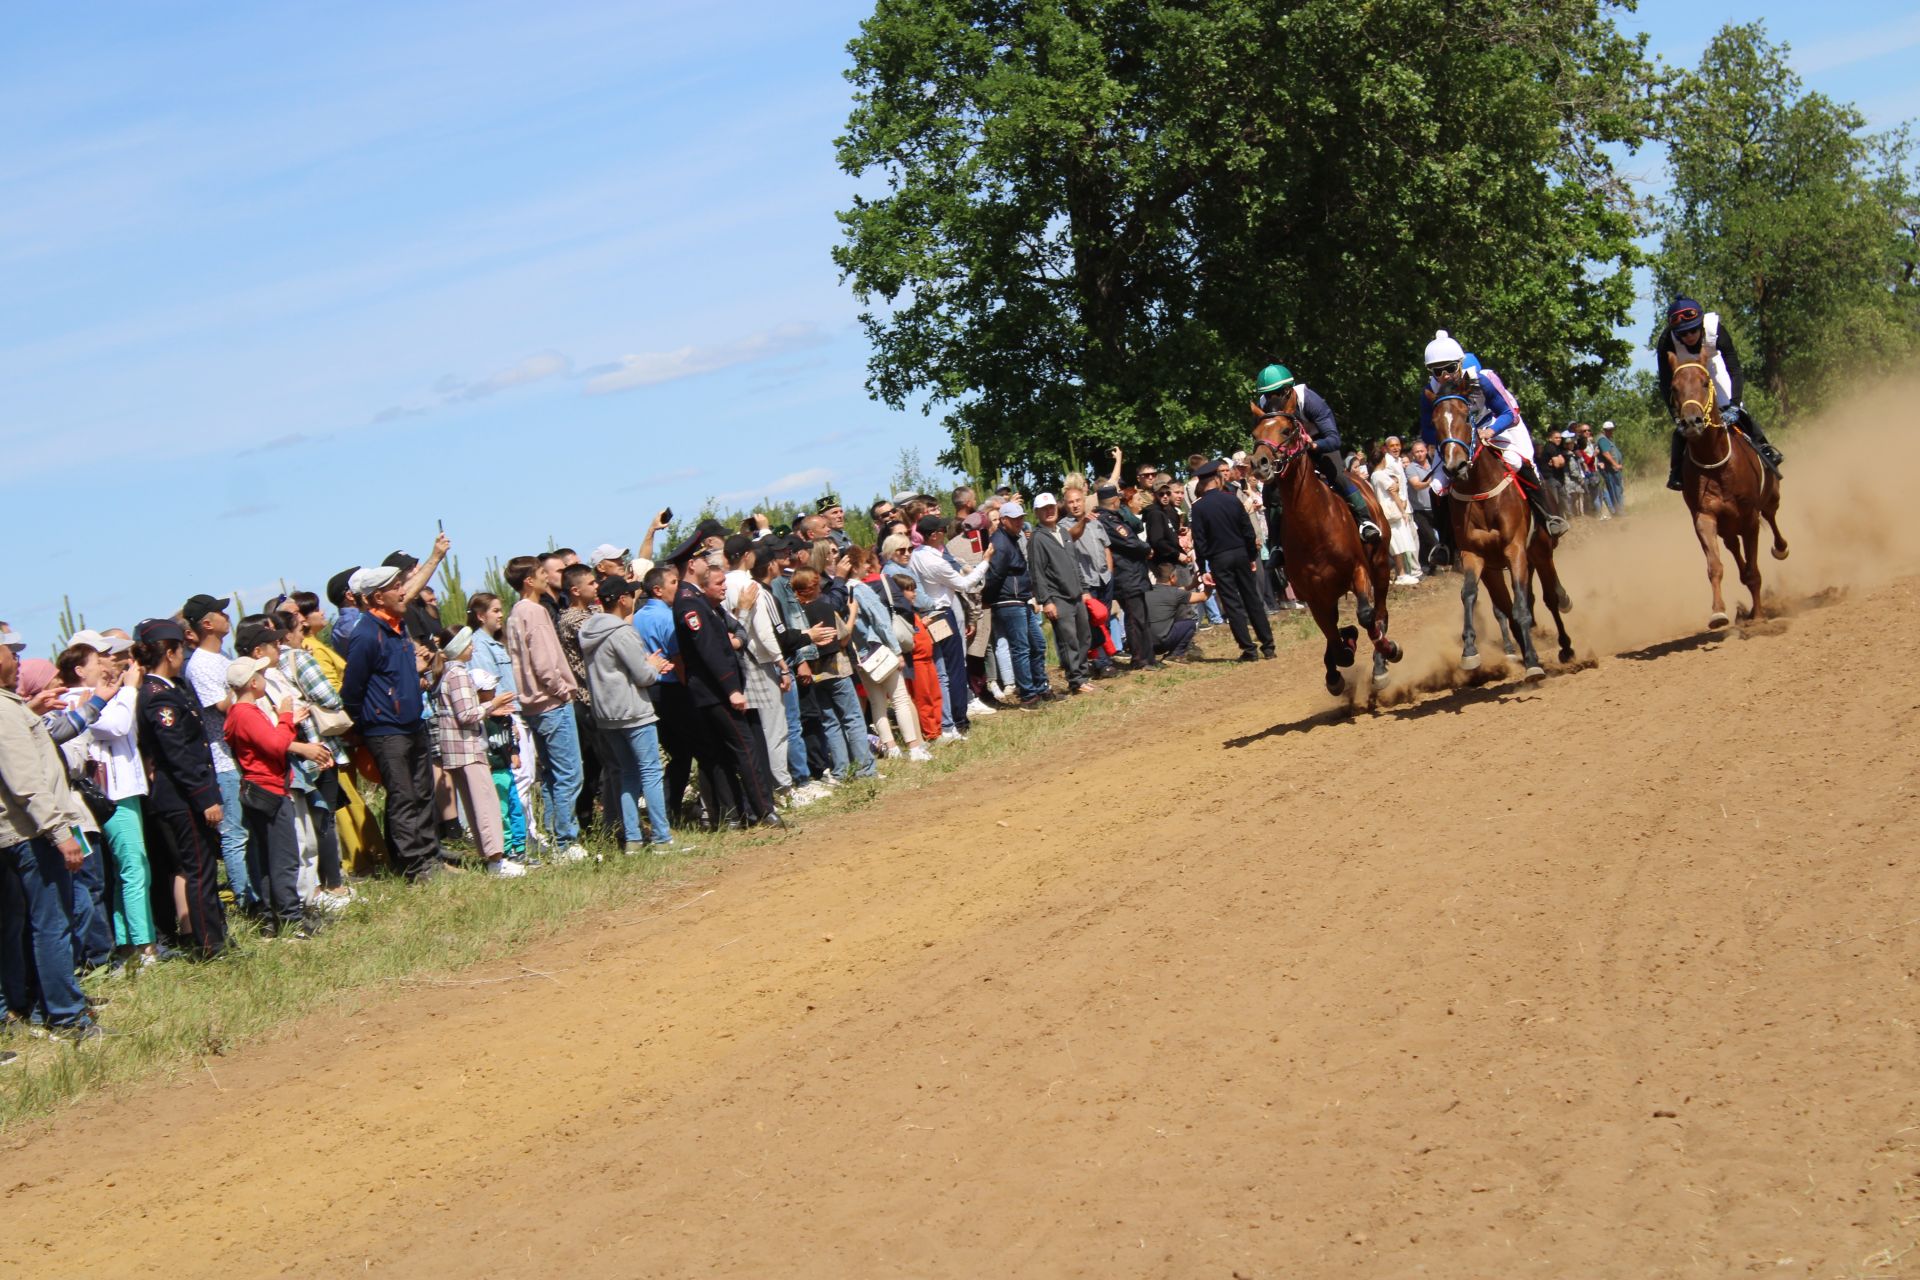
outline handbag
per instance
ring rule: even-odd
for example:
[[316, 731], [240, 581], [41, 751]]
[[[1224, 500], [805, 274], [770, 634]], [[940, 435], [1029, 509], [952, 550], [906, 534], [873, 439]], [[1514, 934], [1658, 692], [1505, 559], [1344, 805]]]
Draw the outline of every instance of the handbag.
[[271, 819], [278, 814], [280, 807], [285, 801], [286, 797], [274, 794], [258, 784], [243, 778], [240, 788], [240, 799], [243, 810]]
[[89, 759], [74, 780], [74, 787], [97, 823], [104, 824], [116, 813], [116, 803], [108, 797], [105, 788], [105, 765], [101, 761]]
[[335, 738], [344, 736], [354, 728], [354, 720], [343, 710], [334, 710], [310, 703], [310, 719], [319, 736], [325, 738]]
[[928, 624], [928, 631], [936, 643], [944, 642], [954, 634], [950, 613], [942, 608]]
[[883, 574], [882, 579], [887, 594], [892, 630], [897, 643], [906, 651], [910, 651], [914, 643], [915, 631], [912, 625], [899, 613], [894, 609], [894, 589], [891, 582], [891, 578]]
[[901, 668], [901, 660], [899, 655], [882, 643], [875, 642], [858, 660], [861, 670], [870, 681], [877, 685], [883, 683]]

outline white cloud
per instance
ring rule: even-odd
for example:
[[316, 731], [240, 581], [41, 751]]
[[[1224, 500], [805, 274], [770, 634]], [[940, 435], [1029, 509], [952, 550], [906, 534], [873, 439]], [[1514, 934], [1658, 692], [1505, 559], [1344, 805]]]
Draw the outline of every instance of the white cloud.
[[715, 502], [724, 505], [751, 502], [761, 498], [776, 498], [799, 491], [810, 490], [832, 483], [833, 472], [826, 468], [810, 468], [800, 471], [786, 474], [759, 485], [727, 493], [712, 495]]
[[1832, 35], [1796, 48], [1790, 60], [1802, 75], [1817, 75], [1904, 51], [1920, 44], [1920, 14], [1909, 14], [1865, 30]]
[[372, 422], [382, 424], [423, 415], [445, 406], [467, 403], [490, 397], [501, 392], [535, 384], [557, 376], [565, 376], [572, 371], [572, 362], [565, 354], [550, 350], [535, 354], [477, 381], [468, 382], [452, 374], [444, 375], [433, 384], [430, 400], [389, 407], [374, 415]]
[[600, 370], [589, 370], [585, 389], [590, 394], [604, 394], [658, 385], [688, 377], [698, 376], [827, 344], [829, 337], [821, 327], [808, 323], [790, 323], [735, 340], [708, 346], [687, 345], [668, 352], [653, 352], [624, 356], [617, 364]]

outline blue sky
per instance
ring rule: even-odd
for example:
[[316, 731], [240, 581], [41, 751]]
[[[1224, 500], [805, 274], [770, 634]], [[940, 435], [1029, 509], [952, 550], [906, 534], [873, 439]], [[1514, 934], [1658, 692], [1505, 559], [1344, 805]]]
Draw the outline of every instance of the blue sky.
[[[848, 107], [844, 46], [869, 8], [856, 4], [237, 4], [157, 2], [132, 6], [30, 6], [12, 15], [0, 62], [0, 268], [7, 304], [0, 312], [0, 487], [14, 544], [0, 588], [0, 617], [50, 642], [63, 592], [98, 627], [171, 611], [192, 591], [241, 592], [256, 606], [280, 579], [315, 589], [335, 569], [426, 546], [443, 518], [472, 580], [485, 556], [559, 543], [635, 542], [660, 506], [810, 497], [829, 484], [856, 501], [878, 493], [905, 446], [931, 460], [946, 441], [936, 421], [869, 402], [856, 308], [827, 256], [852, 185], [832, 156]], [[1623, 20], [1670, 60], [1689, 64], [1721, 22], [1763, 16], [1815, 88], [1857, 103], [1882, 127], [1920, 114], [1920, 12], [1889, 0], [1826, 6], [1652, 1]], [[1657, 182], [1658, 156], [1646, 152], [1629, 168]]]

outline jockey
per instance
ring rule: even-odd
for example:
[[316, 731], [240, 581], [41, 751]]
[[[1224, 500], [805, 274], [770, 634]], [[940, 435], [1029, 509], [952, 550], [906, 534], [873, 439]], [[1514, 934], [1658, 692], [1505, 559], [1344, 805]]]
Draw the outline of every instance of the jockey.
[[1343, 447], [1333, 412], [1323, 398], [1295, 378], [1285, 366], [1273, 363], [1261, 370], [1256, 383], [1257, 405], [1263, 414], [1284, 414], [1303, 425], [1311, 437], [1310, 459], [1313, 466], [1350, 508], [1358, 525], [1360, 539], [1366, 543], [1378, 543], [1383, 533], [1371, 517], [1371, 509], [1341, 463]]
[[[1655, 345], [1661, 399], [1672, 414], [1672, 367], [1667, 355], [1684, 362], [1698, 358], [1706, 351], [1717, 403], [1724, 421], [1738, 427], [1755, 446], [1769, 467], [1778, 472], [1784, 456], [1768, 441], [1762, 429], [1741, 404], [1744, 381], [1739, 359], [1729, 334], [1716, 313], [1703, 313], [1699, 304], [1689, 297], [1678, 297], [1670, 304], [1668, 326]], [[1685, 444], [1675, 415], [1676, 426], [1671, 438], [1668, 489], [1681, 490], [1681, 459]]]
[[1424, 363], [1430, 376], [1421, 394], [1419, 432], [1441, 464], [1435, 471], [1433, 492], [1446, 492], [1446, 461], [1432, 417], [1433, 403], [1443, 395], [1458, 395], [1467, 401], [1469, 419], [1482, 441], [1498, 447], [1505, 462], [1523, 479], [1522, 490], [1536, 519], [1555, 540], [1568, 531], [1568, 521], [1548, 507], [1546, 490], [1534, 465], [1534, 445], [1515, 398], [1495, 372], [1482, 366], [1475, 356], [1467, 352], [1444, 330], [1440, 330], [1425, 349]]

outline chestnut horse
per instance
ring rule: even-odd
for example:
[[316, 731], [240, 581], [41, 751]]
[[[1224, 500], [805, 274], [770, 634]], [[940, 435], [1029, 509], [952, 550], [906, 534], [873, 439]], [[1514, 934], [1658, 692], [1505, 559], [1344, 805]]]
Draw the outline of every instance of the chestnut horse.
[[[1291, 586], [1312, 614], [1327, 641], [1323, 658], [1328, 692], [1338, 696], [1346, 687], [1339, 669], [1352, 666], [1357, 648], [1358, 628], [1338, 626], [1339, 604], [1348, 592], [1355, 596], [1358, 625], [1367, 629], [1373, 646], [1373, 687], [1378, 688], [1388, 683], [1387, 664], [1405, 656], [1399, 645], [1387, 637], [1388, 619], [1389, 552], [1385, 541], [1370, 545], [1361, 541], [1352, 512], [1318, 475], [1308, 455], [1312, 441], [1304, 422], [1287, 413], [1265, 415], [1255, 406], [1253, 473], [1278, 489], [1281, 500], [1279, 537]], [[1369, 486], [1361, 487], [1377, 525], [1385, 529], [1384, 516]]]
[[1764, 516], [1773, 534], [1772, 556], [1782, 561], [1789, 556], [1789, 548], [1776, 521], [1781, 492], [1779, 475], [1764, 465], [1756, 448], [1739, 432], [1729, 428], [1719, 413], [1711, 372], [1704, 361], [1679, 362], [1667, 352], [1672, 371], [1671, 395], [1673, 411], [1686, 442], [1681, 470], [1683, 493], [1705, 559], [1713, 599], [1707, 626], [1714, 630], [1730, 625], [1722, 593], [1723, 565], [1715, 537], [1725, 544], [1750, 595], [1752, 608], [1740, 610], [1742, 618], [1762, 616], [1762, 583], [1757, 558], [1759, 521]]
[[1441, 395], [1432, 404], [1432, 418], [1439, 439], [1438, 458], [1447, 478], [1455, 543], [1461, 556], [1463, 613], [1462, 669], [1475, 670], [1480, 664], [1476, 641], [1474, 613], [1480, 583], [1484, 582], [1494, 608], [1511, 622], [1511, 638], [1519, 644], [1528, 679], [1545, 676], [1532, 636], [1535, 574], [1539, 574], [1544, 596], [1556, 624], [1560, 662], [1571, 662], [1575, 653], [1561, 615], [1571, 607], [1553, 560], [1553, 542], [1543, 527], [1535, 527], [1518, 475], [1508, 466], [1496, 446], [1481, 443], [1469, 422], [1469, 405], [1461, 395]]

